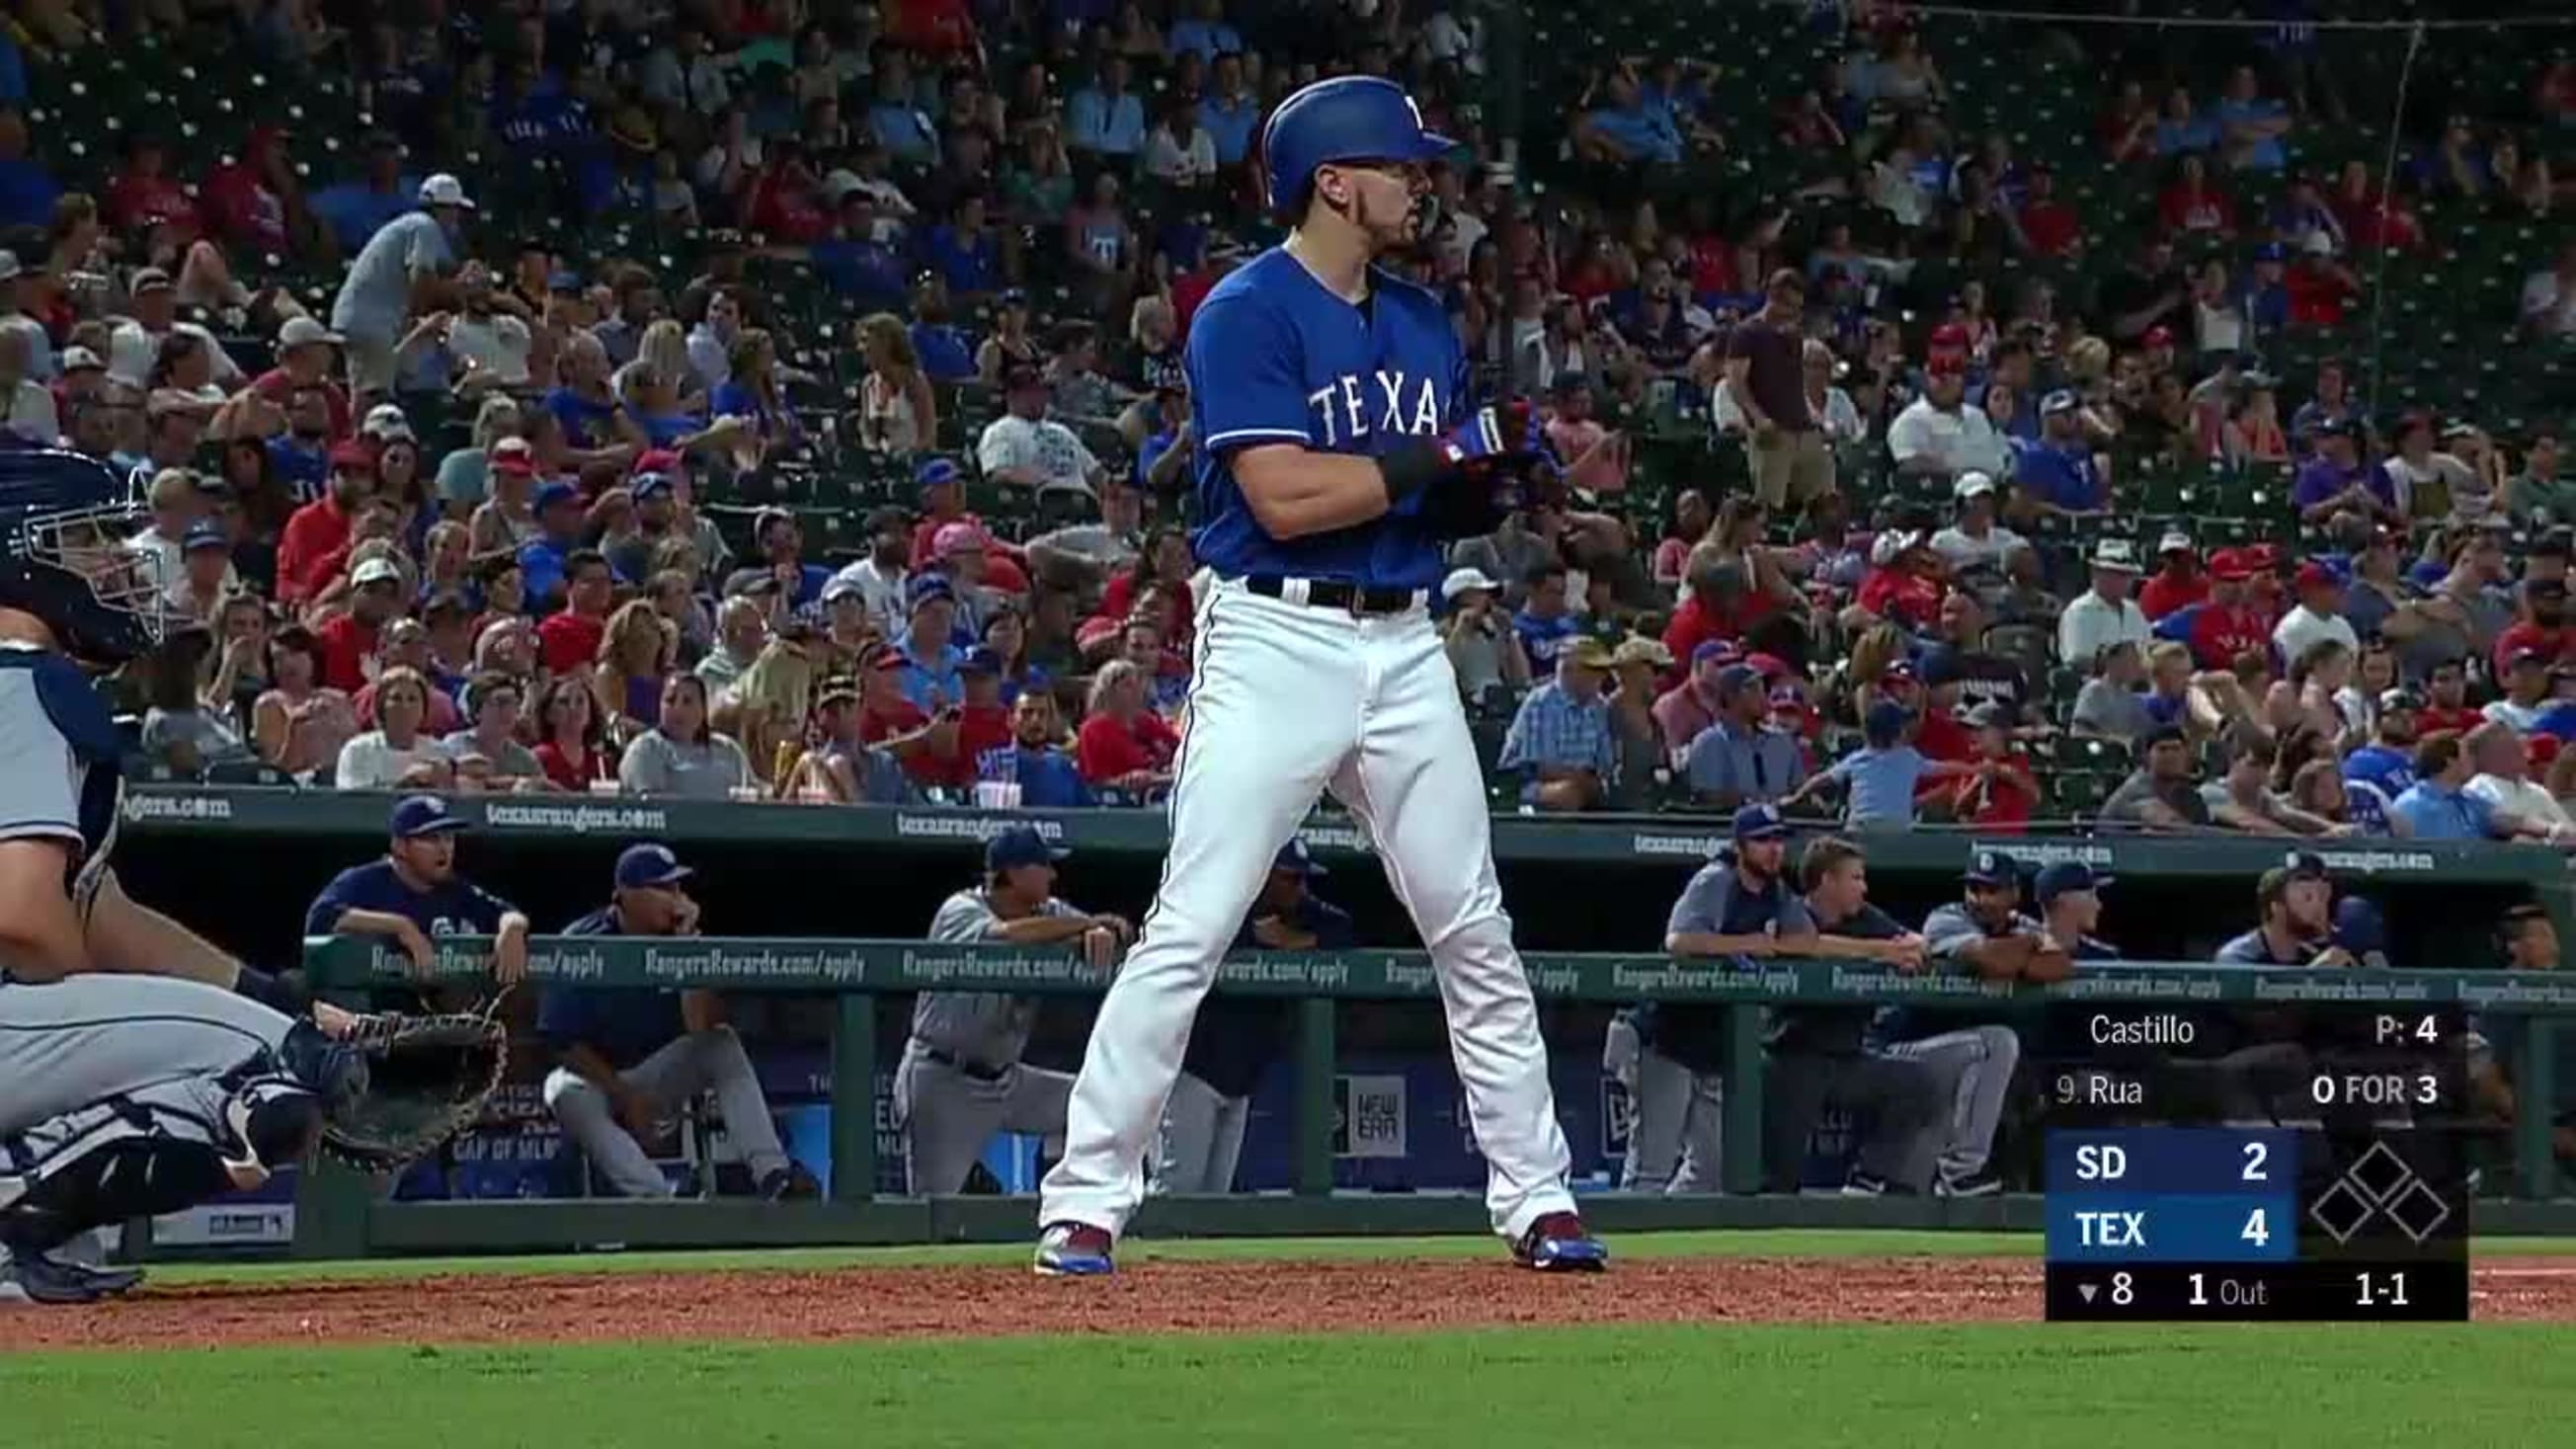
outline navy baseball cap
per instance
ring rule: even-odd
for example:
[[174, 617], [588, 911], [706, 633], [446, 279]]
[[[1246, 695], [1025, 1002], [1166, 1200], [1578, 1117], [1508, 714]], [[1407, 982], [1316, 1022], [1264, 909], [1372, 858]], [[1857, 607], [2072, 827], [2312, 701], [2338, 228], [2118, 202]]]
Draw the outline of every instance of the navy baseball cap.
[[2108, 873], [2096, 872], [2091, 866], [2079, 861], [2059, 861], [2041, 870], [2035, 879], [2034, 894], [2043, 907], [2060, 896], [2070, 893], [2098, 891], [2112, 883], [2114, 878]]
[[400, 800], [392, 810], [389, 825], [391, 835], [397, 839], [406, 840], [463, 830], [470, 822], [451, 811], [446, 801], [437, 796], [415, 795]]
[[2328, 879], [2330, 874], [2326, 861], [2321, 855], [2310, 851], [2290, 851], [2285, 856], [2281, 868], [2289, 877], [2310, 877], [2318, 879]]
[[210, 518], [189, 525], [183, 536], [183, 552], [193, 552], [203, 549], [230, 550], [230, 540], [221, 524]]
[[615, 887], [621, 890], [650, 889], [675, 885], [691, 878], [693, 871], [682, 864], [668, 846], [647, 842], [630, 846], [618, 856], [614, 871]]
[[1050, 844], [1035, 827], [1017, 826], [999, 832], [987, 843], [986, 858], [987, 871], [996, 873], [1018, 867], [1041, 864], [1052, 864], [1069, 856], [1069, 851]]
[[954, 588], [945, 576], [934, 572], [918, 575], [909, 581], [906, 590], [906, 612], [916, 611], [933, 600], [955, 601], [956, 595]]
[[1715, 687], [1721, 699], [1730, 698], [1746, 688], [1759, 687], [1762, 683], [1762, 677], [1759, 670], [1747, 664], [1737, 663], [1725, 666], [1716, 677]]
[[1738, 842], [1783, 839], [1790, 833], [1788, 824], [1777, 807], [1767, 802], [1744, 806], [1736, 812], [1732, 824], [1733, 839]]
[[2332, 920], [2332, 938], [2334, 943], [2357, 956], [2386, 950], [2387, 936], [2384, 918], [2374, 903], [2362, 897], [2347, 895], [2336, 904]]
[[1906, 706], [1893, 700], [1881, 699], [1871, 705], [1864, 722], [1864, 737], [1874, 746], [1899, 738], [1914, 715]]
[[1002, 671], [1002, 662], [998, 654], [988, 647], [979, 646], [965, 652], [959, 664], [960, 673], [968, 675], [999, 675]]
[[1308, 877], [1326, 874], [1326, 868], [1314, 858], [1309, 848], [1302, 839], [1292, 838], [1280, 850], [1274, 860], [1273, 870]]
[[558, 480], [548, 482], [540, 486], [534, 495], [533, 508], [539, 512], [558, 504], [579, 501], [578, 489], [572, 484]]
[[655, 471], [638, 474], [630, 485], [632, 497], [639, 502], [652, 497], [674, 493], [673, 479], [666, 473]]
[[1962, 875], [1967, 883], [1986, 886], [2018, 884], [2021, 874], [2019, 862], [2012, 856], [2003, 851], [1992, 849], [1979, 849], [1973, 853], [1969, 867]]

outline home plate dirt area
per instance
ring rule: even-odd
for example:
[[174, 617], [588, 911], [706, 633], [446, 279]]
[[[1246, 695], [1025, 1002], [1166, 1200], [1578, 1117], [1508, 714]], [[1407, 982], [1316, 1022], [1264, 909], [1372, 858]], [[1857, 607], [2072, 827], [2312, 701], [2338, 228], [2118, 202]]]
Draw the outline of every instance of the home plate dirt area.
[[[123, 1301], [84, 1308], [0, 1311], [0, 1350], [391, 1342], [546, 1343], [585, 1340], [819, 1340], [1043, 1334], [1243, 1333], [1662, 1323], [1935, 1323], [2029, 1321], [2041, 1315], [2042, 1267], [2035, 1259], [1930, 1257], [1653, 1259], [1621, 1263], [1609, 1275], [1540, 1276], [1497, 1259], [1478, 1260], [1140, 1262], [1105, 1280], [1049, 1280], [1003, 1265], [513, 1276], [502, 1274], [146, 1289]], [[2576, 1321], [2576, 1261], [2499, 1258], [2478, 1263], [2472, 1311], [2485, 1321]]]

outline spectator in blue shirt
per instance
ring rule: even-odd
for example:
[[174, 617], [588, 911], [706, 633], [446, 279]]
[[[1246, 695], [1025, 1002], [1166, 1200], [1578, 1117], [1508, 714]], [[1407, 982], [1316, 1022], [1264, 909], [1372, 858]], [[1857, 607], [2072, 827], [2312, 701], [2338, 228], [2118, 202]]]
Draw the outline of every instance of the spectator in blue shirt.
[[1789, 734], [1769, 728], [1767, 691], [1763, 675], [1752, 665], [1734, 664], [1719, 670], [1714, 681], [1715, 721], [1689, 742], [1683, 768], [1694, 798], [1701, 806], [1729, 810], [1750, 804], [1776, 802], [1796, 788], [1805, 777], [1804, 761], [1797, 741]]
[[1531, 568], [1525, 576], [1526, 593], [1523, 607], [1512, 620], [1534, 675], [1543, 675], [1553, 670], [1564, 647], [1582, 632], [1582, 619], [1571, 612], [1568, 601], [1568, 572], [1563, 566], [1550, 561]]
[[1031, 689], [1021, 692], [1011, 711], [1012, 737], [1010, 744], [984, 751], [975, 762], [979, 781], [1016, 785], [1018, 807], [1028, 809], [1090, 808], [1098, 803], [1071, 755], [1062, 747], [1062, 722], [1051, 690]]
[[1230, 54], [1239, 54], [1244, 48], [1240, 33], [1225, 21], [1223, 0], [1199, 0], [1195, 17], [1178, 20], [1169, 30], [1166, 41], [1167, 48], [1174, 56], [1184, 52], [1196, 53], [1202, 60], [1213, 61]]
[[2239, 170], [2277, 172], [2285, 169], [2287, 158], [2282, 138], [2292, 126], [2288, 110], [2281, 102], [2260, 96], [2258, 76], [2252, 66], [2240, 65], [2233, 70], [2221, 99], [2212, 106], [2210, 118], [2218, 130], [2218, 143], [2230, 165]]
[[310, 210], [330, 227], [342, 250], [355, 254], [387, 223], [418, 208], [419, 178], [403, 174], [401, 144], [392, 136], [381, 133], [370, 139], [363, 176], [312, 193], [308, 203]]
[[567, 559], [579, 545], [584, 514], [576, 487], [559, 479], [539, 486], [532, 505], [540, 533], [520, 546], [518, 555], [523, 575], [524, 591], [531, 611], [548, 612], [559, 603], [565, 588]]
[[2207, 152], [2215, 148], [2219, 140], [2219, 128], [2214, 122], [2198, 113], [2187, 87], [2177, 86], [2170, 91], [2155, 133], [2155, 145], [2158, 156], [2168, 158], [2187, 153]]
[[2458, 734], [2442, 731], [2418, 744], [2414, 761], [2415, 783], [2398, 796], [2388, 810], [2396, 834], [2420, 840], [2480, 840], [2525, 838], [2558, 845], [2570, 837], [2565, 827], [2523, 817], [2498, 807], [2466, 788], [2477, 771], [2473, 760]]
[[787, 603], [791, 611], [806, 612], [820, 604], [823, 587], [830, 581], [834, 570], [802, 560], [802, 531], [795, 514], [786, 508], [774, 506], [762, 509], [754, 518], [752, 533], [760, 558], [729, 575], [722, 592], [729, 597], [764, 575], [776, 579], [780, 585], [791, 590]]
[[1525, 697], [1504, 739], [1499, 768], [1522, 775], [1522, 801], [1548, 811], [1572, 811], [1598, 807], [1615, 772], [1616, 744], [1608, 704], [1601, 693], [1611, 664], [1611, 649], [1599, 640], [1585, 635], [1568, 643], [1557, 657], [1555, 681], [1538, 686]]
[[1067, 149], [1118, 158], [1132, 158], [1142, 147], [1148, 127], [1140, 98], [1128, 91], [1129, 67], [1125, 57], [1113, 54], [1103, 63], [1098, 82], [1076, 90], [1067, 103]]
[[2415, 785], [2414, 758], [2417, 734], [2417, 715], [2425, 703], [2413, 690], [2393, 687], [2379, 695], [2375, 738], [2343, 758], [2340, 771], [2346, 788], [2346, 810], [2351, 822], [2370, 835], [2390, 834], [2390, 808]]
[[0, 229], [49, 227], [61, 188], [48, 169], [29, 154], [30, 139], [24, 114], [14, 106], [0, 107]]
[[[550, 984], [540, 999], [537, 1029], [558, 1055], [542, 1089], [545, 1102], [611, 1188], [628, 1197], [668, 1198], [675, 1189], [642, 1146], [681, 1105], [713, 1092], [727, 1137], [738, 1151], [761, 1198], [772, 1202], [820, 1196], [814, 1177], [784, 1153], [757, 1075], [715, 992], [648, 987], [593, 989]], [[662, 844], [630, 845], [616, 860], [612, 903], [567, 925], [567, 936], [689, 937], [698, 934], [699, 907], [686, 891], [692, 873]]]
[[962, 382], [977, 376], [974, 340], [962, 329], [949, 322], [950, 302], [947, 284], [937, 272], [925, 273], [915, 285], [911, 310], [915, 319], [908, 330], [921, 369], [936, 383]]
[[940, 276], [952, 294], [974, 296], [998, 291], [1005, 283], [999, 238], [985, 226], [985, 202], [980, 195], [969, 193], [955, 204], [950, 221], [930, 227], [921, 240], [922, 263]]
[[2040, 439], [2014, 449], [2016, 458], [2014, 482], [2023, 502], [2038, 514], [2090, 514], [2108, 509], [2109, 499], [2091, 441], [2085, 435], [2076, 395], [2064, 388], [2048, 394], [2040, 405]]
[[2299, 469], [2293, 485], [2293, 501], [2303, 522], [2317, 526], [2344, 509], [2356, 509], [2399, 524], [2404, 520], [2385, 470], [2365, 467], [2359, 460], [2354, 425], [2349, 419], [2319, 418], [2310, 429], [2316, 455]]
[[1228, 52], [1214, 59], [1210, 92], [1199, 101], [1199, 121], [1212, 138], [1220, 166], [1235, 166], [1244, 162], [1251, 148], [1254, 133], [1264, 114], [1260, 100], [1244, 84], [1241, 57]]
[[1779, 802], [1784, 807], [1795, 806], [1812, 793], [1833, 784], [1846, 789], [1845, 824], [1855, 828], [1873, 826], [1910, 826], [1916, 823], [1915, 792], [1920, 782], [1972, 773], [1971, 765], [1928, 760], [1905, 739], [1913, 715], [1903, 704], [1884, 698], [1871, 705], [1864, 725], [1865, 745], [1810, 777]]
[[866, 132], [897, 161], [924, 167], [937, 165], [941, 152], [937, 129], [911, 90], [909, 64], [901, 48], [887, 46], [880, 48], [871, 79], [875, 99], [866, 112]]
[[956, 625], [956, 596], [945, 576], [933, 573], [914, 578], [908, 585], [909, 624], [906, 633], [895, 643], [904, 659], [900, 682], [905, 698], [925, 713], [935, 716], [961, 702], [965, 695], [960, 669], [965, 653], [953, 642]]
[[526, 973], [530, 920], [507, 902], [473, 884], [455, 870], [456, 837], [469, 823], [438, 796], [416, 795], [399, 800], [390, 814], [388, 851], [382, 859], [340, 871], [325, 886], [309, 907], [303, 932], [309, 937], [339, 935], [384, 937], [403, 953], [414, 972], [425, 977], [438, 965], [438, 938], [453, 936], [493, 937], [491, 965], [495, 980], [505, 985], [521, 981]]
[[1579, 153], [1589, 159], [1613, 162], [1678, 164], [1682, 157], [1684, 143], [1670, 111], [1646, 104], [1635, 78], [1624, 65], [1607, 77], [1605, 103], [1585, 112], [1576, 122], [1575, 137]]

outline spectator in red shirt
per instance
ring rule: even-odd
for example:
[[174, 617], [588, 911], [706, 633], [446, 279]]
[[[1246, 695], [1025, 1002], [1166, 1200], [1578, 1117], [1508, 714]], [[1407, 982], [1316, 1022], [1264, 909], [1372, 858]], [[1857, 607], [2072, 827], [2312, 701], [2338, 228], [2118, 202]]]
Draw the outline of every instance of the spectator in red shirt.
[[2175, 178], [2158, 196], [2158, 217], [2164, 229], [2175, 236], [2198, 235], [2225, 237], [2235, 232], [2235, 215], [2232, 202], [2209, 182], [2205, 161], [2198, 154], [2184, 153], [2177, 162]]
[[[613, 572], [605, 556], [594, 549], [580, 549], [566, 556], [566, 607], [542, 620], [537, 627], [541, 657], [549, 673], [563, 674], [597, 658], [614, 592]], [[652, 676], [658, 691], [659, 670]]]
[[2344, 320], [2347, 306], [2359, 292], [2359, 282], [2352, 272], [2334, 257], [2334, 239], [2324, 231], [2310, 232], [2299, 259], [2287, 269], [2284, 278], [2289, 325], [2327, 327], [2338, 325]]
[[2053, 175], [2046, 167], [2033, 166], [2029, 172], [2027, 197], [2019, 213], [2019, 221], [2030, 251], [2036, 256], [2053, 257], [2068, 255], [2080, 249], [2082, 240], [2080, 216], [2072, 208], [2054, 198]]
[[1085, 781], [1096, 789], [1117, 790], [1142, 800], [1169, 787], [1180, 742], [1177, 733], [1149, 708], [1150, 681], [1136, 665], [1121, 659], [1102, 667], [1093, 679], [1087, 716], [1076, 737], [1076, 763]]
[[2576, 626], [2568, 623], [2568, 589], [2563, 582], [2544, 579], [2525, 580], [2520, 590], [2520, 618], [2499, 633], [2490, 656], [2498, 679], [2505, 678], [2511, 661], [2525, 651], [2536, 652], [2555, 665], [2576, 656]]
[[321, 685], [355, 695], [367, 687], [374, 674], [383, 626], [403, 614], [401, 569], [390, 560], [379, 557], [362, 562], [353, 572], [347, 610], [331, 618], [314, 633], [322, 664]]
[[2144, 582], [2137, 597], [2142, 613], [2151, 623], [2184, 607], [2205, 602], [2212, 591], [2209, 573], [2202, 568], [2188, 536], [2177, 531], [2166, 533], [2157, 548], [2162, 567]]
[[2035, 811], [2040, 792], [2028, 756], [2015, 748], [2011, 730], [2012, 712], [1999, 702], [1988, 701], [1971, 712], [1968, 721], [1973, 743], [1967, 759], [1975, 773], [1940, 781], [1936, 787], [1946, 795], [1952, 819], [1984, 830], [2018, 834], [2025, 830]]
[[620, 757], [609, 746], [589, 689], [579, 676], [550, 679], [539, 693], [538, 721], [541, 738], [534, 752], [548, 780], [559, 790], [584, 793], [600, 782], [615, 786]]
[[[1936, 761], [1964, 761], [1970, 757], [1974, 744], [1967, 729], [1960, 723], [1956, 713], [1961, 691], [1955, 648], [1942, 648], [1931, 653], [1921, 674], [1920, 701], [1908, 699], [1909, 707], [1919, 706], [1921, 716], [1914, 743], [1921, 755]], [[1882, 683], [1894, 678], [1901, 688], [1904, 678], [1883, 674]], [[1918, 788], [1918, 798], [1934, 790]]]
[[2268, 612], [2249, 600], [2247, 585], [2256, 571], [2239, 551], [2221, 548], [2209, 559], [2210, 595], [2191, 622], [2188, 640], [2196, 663], [2204, 670], [2228, 670], [2240, 653], [2269, 653], [2274, 623]]
[[2428, 704], [2417, 715], [2418, 738], [2428, 738], [2437, 732], [2464, 733], [2485, 722], [2483, 714], [2466, 700], [2467, 678], [2465, 662], [2454, 659], [2436, 664], [2427, 679]]
[[1870, 616], [1860, 626], [1877, 621], [1891, 622], [1912, 633], [1929, 629], [1937, 619], [1945, 588], [1940, 557], [1930, 546], [1928, 533], [1920, 530], [1907, 534], [1884, 565], [1872, 570], [1862, 583], [1854, 607]]
[[288, 253], [304, 211], [303, 199], [285, 151], [286, 133], [272, 124], [253, 128], [238, 159], [214, 167], [205, 177], [200, 194], [211, 236], [247, 249], [254, 255]]
[[193, 231], [202, 229], [197, 205], [182, 186], [166, 174], [167, 150], [158, 137], [138, 131], [129, 135], [125, 167], [106, 185], [103, 208], [109, 225], [121, 233], [136, 230], [155, 220], [178, 223]]
[[944, 786], [973, 779], [973, 762], [960, 749], [958, 720], [953, 709], [936, 720], [905, 696], [903, 685], [907, 659], [901, 650], [886, 644], [867, 661], [861, 675], [860, 739], [894, 754], [910, 778], [924, 786]]
[[289, 318], [278, 329], [275, 365], [251, 381], [250, 391], [281, 409], [286, 409], [301, 390], [319, 388], [328, 402], [330, 437], [345, 438], [351, 433], [354, 424], [348, 392], [330, 377], [335, 348], [343, 340], [320, 322], [306, 315]]
[[960, 784], [970, 783], [975, 777], [977, 764], [986, 752], [1010, 745], [1013, 737], [1011, 710], [1002, 700], [1002, 660], [993, 650], [979, 646], [968, 651], [958, 667], [964, 696], [957, 710], [958, 755], [966, 773]]
[[343, 558], [354, 526], [355, 514], [373, 497], [376, 481], [374, 451], [353, 440], [339, 445], [331, 451], [329, 482], [323, 497], [296, 509], [286, 522], [279, 542], [277, 562], [277, 594], [281, 603], [303, 603], [330, 582], [335, 559]]
[[1771, 600], [1752, 591], [1745, 563], [1733, 560], [1706, 564], [1694, 572], [1689, 582], [1689, 595], [1673, 615], [1661, 637], [1666, 649], [1677, 658], [1695, 658], [1700, 645], [1710, 643], [1735, 644], [1751, 627], [1772, 612]]

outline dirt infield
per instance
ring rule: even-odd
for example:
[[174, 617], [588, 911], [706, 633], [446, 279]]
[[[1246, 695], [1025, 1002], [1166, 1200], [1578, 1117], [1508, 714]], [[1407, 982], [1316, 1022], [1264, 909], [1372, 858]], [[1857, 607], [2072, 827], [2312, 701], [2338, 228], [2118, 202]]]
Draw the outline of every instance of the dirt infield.
[[[616, 1339], [853, 1339], [1020, 1334], [1396, 1330], [1490, 1326], [1694, 1322], [1931, 1323], [2035, 1320], [2040, 1314], [2041, 1266], [2032, 1259], [1923, 1258], [1855, 1259], [1704, 1258], [1629, 1261], [1607, 1275], [1551, 1280], [1494, 1261], [1143, 1262], [1106, 1281], [1052, 1282], [1008, 1266], [454, 1277], [147, 1290], [123, 1302], [80, 1309], [0, 1311], [0, 1350], [393, 1342], [534, 1343]], [[2473, 1311], [2480, 1320], [2576, 1321], [2576, 1262], [2540, 1259], [2481, 1262]]]

